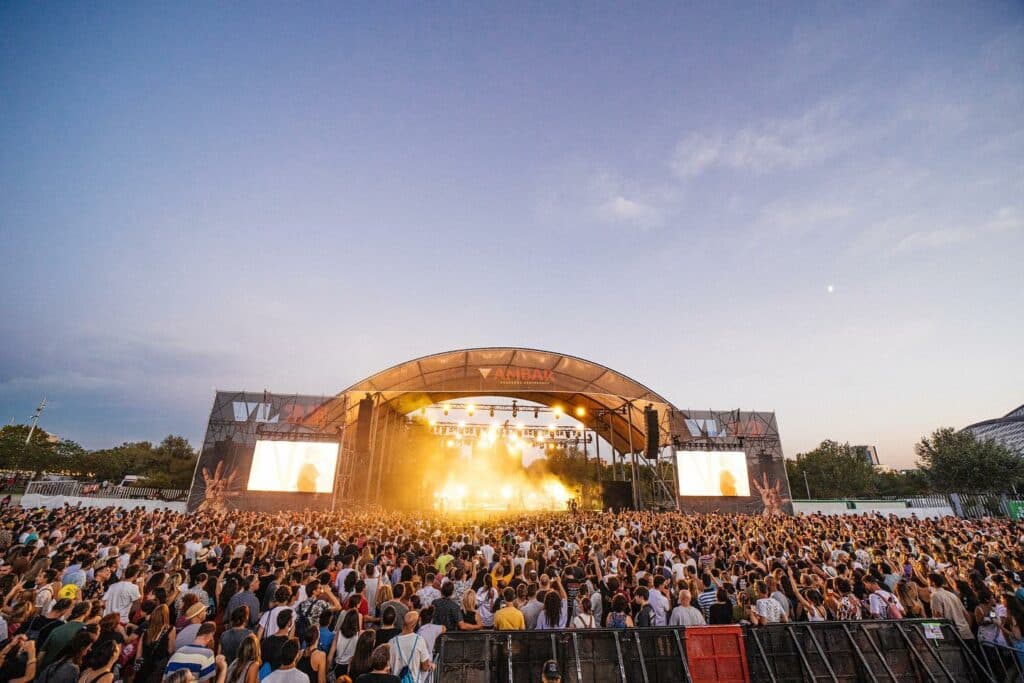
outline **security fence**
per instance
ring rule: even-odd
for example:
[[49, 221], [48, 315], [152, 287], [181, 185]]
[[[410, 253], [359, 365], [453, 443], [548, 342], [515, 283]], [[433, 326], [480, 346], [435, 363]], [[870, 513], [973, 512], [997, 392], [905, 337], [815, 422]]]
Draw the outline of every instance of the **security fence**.
[[[439, 638], [435, 657], [439, 683], [512, 683], [540, 681], [543, 663], [552, 659], [559, 663], [563, 683], [651, 683], [666, 681], [691, 683], [768, 681], [772, 683], [803, 683], [810, 681], [893, 683], [910, 682], [961, 683], [1015, 680], [1002, 675], [976, 654], [948, 622], [925, 620], [887, 620], [780, 624], [760, 627], [718, 627], [465, 632], [446, 634]], [[1004, 653], [1004, 674], [1014, 664]]]
[[188, 491], [179, 489], [164, 489], [145, 487], [110, 485], [104, 486], [98, 483], [63, 480], [64, 481], [32, 481], [27, 484], [24, 495], [87, 497], [120, 500], [143, 500], [184, 501]]

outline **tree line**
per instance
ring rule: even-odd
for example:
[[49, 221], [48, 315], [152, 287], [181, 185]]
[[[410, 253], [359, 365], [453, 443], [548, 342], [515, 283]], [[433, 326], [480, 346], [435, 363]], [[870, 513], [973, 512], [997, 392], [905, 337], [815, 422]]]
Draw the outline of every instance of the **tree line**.
[[914, 496], [938, 493], [1014, 493], [1024, 482], [1024, 457], [995, 441], [978, 439], [970, 432], [947, 427], [938, 429], [918, 442], [915, 447], [917, 469], [901, 472], [879, 472], [848, 443], [826, 440], [813, 450], [798, 455], [796, 460], [787, 460], [787, 473], [794, 498], [809, 497], [816, 499], [863, 498], [878, 496]]
[[183, 489], [189, 487], [196, 463], [197, 453], [183, 436], [169, 435], [158, 444], [147, 442], [127, 442], [115, 447], [90, 451], [71, 440], [57, 438], [38, 428], [33, 432], [30, 441], [25, 443], [31, 429], [26, 425], [7, 425], [0, 429], [0, 470], [31, 471], [36, 477], [45, 472], [118, 483], [127, 475], [136, 475], [143, 478], [137, 485], [160, 488]]

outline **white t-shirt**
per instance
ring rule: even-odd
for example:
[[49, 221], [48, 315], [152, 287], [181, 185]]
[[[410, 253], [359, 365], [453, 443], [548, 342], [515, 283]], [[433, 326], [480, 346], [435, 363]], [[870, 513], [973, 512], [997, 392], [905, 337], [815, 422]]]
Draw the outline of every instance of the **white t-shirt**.
[[295, 668], [288, 669], [278, 669], [272, 672], [263, 679], [263, 683], [309, 683], [309, 677], [304, 673]]
[[292, 609], [288, 606], [283, 605], [274, 607], [274, 608], [260, 616], [258, 621], [258, 625], [263, 627], [263, 639], [275, 635], [278, 630], [277, 617], [280, 612], [285, 609]]
[[391, 671], [393, 675], [400, 676], [401, 672], [405, 666], [409, 666], [409, 670], [418, 681], [430, 680], [430, 672], [422, 671], [422, 662], [427, 661], [432, 661], [431, 654], [427, 648], [427, 644], [424, 638], [414, 633], [397, 636], [390, 641]]
[[137, 585], [128, 581], [120, 581], [110, 586], [104, 595], [105, 607], [104, 614], [118, 613], [122, 623], [128, 623], [129, 613], [132, 604], [141, 597], [141, 593]]

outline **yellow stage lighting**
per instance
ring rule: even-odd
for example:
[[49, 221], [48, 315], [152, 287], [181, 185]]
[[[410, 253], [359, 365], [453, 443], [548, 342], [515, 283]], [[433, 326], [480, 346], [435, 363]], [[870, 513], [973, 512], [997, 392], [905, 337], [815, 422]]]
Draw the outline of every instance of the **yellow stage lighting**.
[[563, 408], [560, 406], [555, 406], [553, 409], [555, 419], [559, 419], [562, 416], [563, 412]]
[[582, 406], [580, 406], [576, 408], [575, 413], [577, 417], [584, 417], [586, 414], [586, 409]]
[[472, 403], [467, 406], [466, 411], [469, 416], [473, 416], [475, 412], [476, 408], [476, 406]]
[[443, 411], [444, 415], [448, 415], [451, 408], [451, 405], [447, 403], [446, 402], [443, 406]]

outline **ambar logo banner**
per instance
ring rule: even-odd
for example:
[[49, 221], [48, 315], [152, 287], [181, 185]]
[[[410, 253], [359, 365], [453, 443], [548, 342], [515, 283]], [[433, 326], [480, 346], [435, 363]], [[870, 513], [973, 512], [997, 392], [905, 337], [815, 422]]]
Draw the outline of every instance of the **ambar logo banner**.
[[552, 370], [548, 369], [520, 367], [497, 367], [493, 368], [478, 368], [481, 375], [485, 380], [489, 380], [503, 386], [548, 386], [554, 383], [554, 378]]

